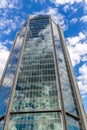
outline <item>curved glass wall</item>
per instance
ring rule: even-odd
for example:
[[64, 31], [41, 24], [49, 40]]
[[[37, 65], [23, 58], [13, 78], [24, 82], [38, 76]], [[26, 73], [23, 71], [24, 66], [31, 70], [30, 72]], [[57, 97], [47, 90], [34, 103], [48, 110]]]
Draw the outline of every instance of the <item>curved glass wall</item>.
[[20, 52], [22, 45], [23, 40], [25, 31], [25, 25], [23, 26], [21, 30], [17, 36], [14, 47], [12, 51], [12, 53], [10, 57], [9, 64], [8, 62], [7, 70], [6, 70], [4, 79], [2, 85], [0, 89], [0, 116], [1, 118], [4, 114], [5, 116], [6, 111], [9, 98], [12, 87], [12, 86], [14, 79], [16, 70], [19, 57], [20, 53]]
[[74, 100], [73, 92], [71, 84], [69, 80], [69, 78], [67, 70], [65, 61], [62, 48], [61, 43], [59, 39], [61, 39], [59, 37], [58, 30], [57, 26], [52, 22], [53, 27], [53, 31], [55, 44], [57, 59], [58, 65], [60, 78], [62, 90], [64, 104], [65, 110], [66, 111], [73, 114], [77, 115], [77, 111], [75, 101], [74, 102], [75, 98]]
[[[59, 37], [57, 25], [53, 22], [52, 21], [53, 32], [55, 45], [56, 51], [57, 60], [58, 64], [58, 68], [60, 79], [61, 86], [62, 92], [63, 100], [65, 111], [66, 112], [71, 113], [73, 115], [77, 115], [78, 117], [77, 110], [77, 109], [74, 97], [72, 86], [69, 79], [69, 76], [66, 65], [63, 52], [61, 42]], [[67, 122], [68, 122], [67, 125], [67, 129], [70, 130], [80, 130], [80, 128], [78, 120], [76, 121], [77, 120], [71, 117], [67, 116]], [[68, 121], [69, 121], [68, 119], [70, 118], [72, 120], [74, 120], [72, 121], [77, 123], [75, 125], [74, 122], [72, 126], [71, 126]], [[79, 125], [76, 125], [77, 124]]]

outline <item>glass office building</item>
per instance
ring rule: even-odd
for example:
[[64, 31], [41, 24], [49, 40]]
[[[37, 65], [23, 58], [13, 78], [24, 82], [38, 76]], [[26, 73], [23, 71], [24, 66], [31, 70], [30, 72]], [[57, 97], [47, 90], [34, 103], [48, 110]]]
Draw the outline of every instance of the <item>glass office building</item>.
[[40, 15], [38, 16], [30, 16], [17, 34], [14, 43], [9, 57], [4, 71], [2, 77], [0, 85], [1, 86], [0, 91], [0, 130], [87, 130], [86, 126], [86, 122], [83, 108], [78, 88], [73, 72], [67, 48], [64, 39], [62, 31], [59, 25], [54, 22], [49, 15]]

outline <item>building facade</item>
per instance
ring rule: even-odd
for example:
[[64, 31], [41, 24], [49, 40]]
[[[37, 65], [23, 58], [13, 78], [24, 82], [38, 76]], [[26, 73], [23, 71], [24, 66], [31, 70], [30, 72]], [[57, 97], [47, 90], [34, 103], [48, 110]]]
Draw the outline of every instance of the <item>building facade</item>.
[[[68, 52], [64, 39], [62, 31], [59, 25], [58, 25], [52, 20], [50, 16], [47, 15], [41, 16], [30, 16], [17, 34], [14, 43], [9, 57], [7, 63], [6, 67], [2, 76], [1, 85], [1, 95], [3, 94], [1, 102], [0, 113], [0, 130], [87, 130], [86, 126], [86, 122], [83, 108], [77, 84], [74, 76], [73, 71]], [[8, 97], [9, 94], [9, 99]]]

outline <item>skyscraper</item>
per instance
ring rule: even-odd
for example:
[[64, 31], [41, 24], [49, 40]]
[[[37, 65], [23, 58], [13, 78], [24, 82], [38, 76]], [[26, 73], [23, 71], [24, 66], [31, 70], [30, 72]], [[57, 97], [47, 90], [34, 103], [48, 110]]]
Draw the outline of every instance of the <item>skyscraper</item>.
[[[46, 15], [40, 15], [38, 16], [30, 16], [17, 34], [6, 66], [4, 72], [2, 76], [1, 85], [1, 91], [2, 97], [0, 111], [0, 130], [87, 130], [85, 116], [80, 96], [77, 84], [74, 76], [73, 71], [68, 52], [64, 39], [62, 31], [59, 25], [58, 25], [52, 20], [50, 16]], [[9, 99], [8, 97], [9, 94]]]

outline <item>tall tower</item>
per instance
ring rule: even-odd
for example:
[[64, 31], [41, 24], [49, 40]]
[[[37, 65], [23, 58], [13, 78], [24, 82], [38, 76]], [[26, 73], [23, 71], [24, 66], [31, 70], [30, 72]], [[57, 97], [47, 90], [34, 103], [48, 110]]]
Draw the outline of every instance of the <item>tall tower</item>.
[[[59, 25], [58, 25], [52, 20], [50, 16], [46, 15], [40, 15], [38, 16], [30, 16], [17, 34], [10, 54], [7, 64], [2, 77], [1, 84], [1, 88], [2, 100], [0, 110], [0, 130], [87, 130], [85, 116], [78, 88], [73, 71], [68, 52], [64, 39], [62, 31]], [[8, 96], [9, 96], [9, 100], [7, 101]]]

